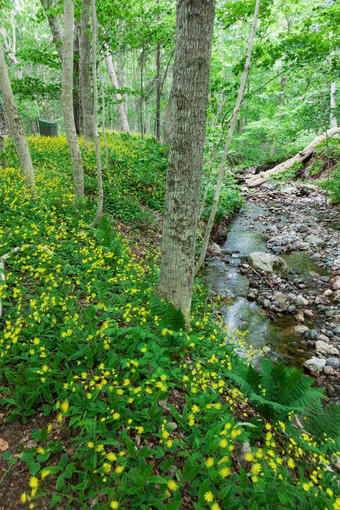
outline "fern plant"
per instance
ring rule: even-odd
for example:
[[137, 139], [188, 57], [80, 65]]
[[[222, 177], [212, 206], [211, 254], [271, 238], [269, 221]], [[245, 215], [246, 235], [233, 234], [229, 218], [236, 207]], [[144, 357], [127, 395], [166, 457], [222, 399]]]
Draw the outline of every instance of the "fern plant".
[[236, 368], [228, 375], [240, 388], [249, 398], [263, 415], [267, 418], [273, 420], [286, 420], [290, 412], [303, 413], [312, 406], [318, 403], [322, 408], [321, 401], [324, 397], [322, 388], [312, 388], [313, 380], [294, 367], [287, 367], [283, 364], [275, 364], [267, 359], [261, 359], [261, 372], [256, 371], [251, 365], [247, 366], [241, 363], [233, 364]]
[[186, 329], [185, 320], [183, 314], [180, 310], [176, 309], [174, 305], [166, 300], [162, 299], [156, 294], [152, 294], [150, 298], [150, 308], [152, 313], [154, 317], [158, 317], [161, 323], [162, 327], [172, 330], [177, 331], [181, 329]]

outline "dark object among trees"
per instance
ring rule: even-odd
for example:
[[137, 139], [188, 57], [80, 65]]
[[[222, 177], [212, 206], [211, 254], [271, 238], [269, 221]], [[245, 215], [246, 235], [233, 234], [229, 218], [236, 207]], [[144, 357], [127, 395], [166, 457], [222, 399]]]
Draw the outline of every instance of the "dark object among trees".
[[39, 120], [39, 132], [41, 136], [57, 137], [58, 135], [58, 127], [57, 123], [49, 122], [50, 121]]

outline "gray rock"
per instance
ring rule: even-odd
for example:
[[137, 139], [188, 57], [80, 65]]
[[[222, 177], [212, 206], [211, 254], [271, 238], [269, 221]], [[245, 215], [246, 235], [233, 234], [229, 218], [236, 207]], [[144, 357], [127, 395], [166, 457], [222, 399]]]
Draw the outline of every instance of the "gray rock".
[[318, 332], [316, 330], [310, 329], [308, 330], [307, 330], [305, 334], [305, 338], [310, 340], [317, 341], [319, 338]]
[[332, 350], [332, 346], [325, 342], [321, 340], [317, 340], [319, 341], [316, 341], [315, 346], [316, 350], [322, 354], [326, 354], [325, 355], [331, 352]]
[[309, 303], [309, 301], [300, 294], [296, 297], [296, 304], [300, 306], [307, 306]]
[[323, 372], [327, 375], [333, 375], [334, 371], [334, 370], [331, 366], [327, 365], [323, 368]]
[[339, 290], [340, 288], [340, 276], [334, 276], [330, 281], [330, 285], [331, 289], [335, 290]]
[[330, 357], [326, 359], [326, 365], [330, 366], [335, 369], [338, 369], [340, 365], [340, 360], [338, 358], [332, 357]]
[[308, 329], [308, 327], [303, 325], [296, 325], [292, 327], [292, 333], [300, 336], [304, 336], [305, 333]]
[[304, 239], [310, 244], [316, 246], [323, 246], [325, 245], [325, 241], [321, 238], [318, 236], [314, 234], [310, 234]]
[[333, 295], [333, 291], [331, 289], [327, 289], [323, 294], [323, 296], [327, 297]]
[[288, 299], [286, 295], [281, 292], [277, 292], [275, 296], [275, 300], [279, 303], [285, 303], [287, 300]]
[[326, 361], [325, 359], [315, 358], [311, 358], [303, 363], [303, 366], [308, 370], [318, 375], [319, 375], [325, 366], [326, 365]]
[[334, 332], [335, 335], [340, 335], [340, 325], [338, 326], [336, 326], [333, 332]]
[[208, 250], [210, 255], [213, 256], [217, 257], [222, 255], [223, 253], [222, 249], [221, 248], [218, 244], [214, 243], [213, 243], [209, 246]]
[[333, 301], [336, 302], [340, 302], [340, 290], [338, 290], [334, 293], [333, 297]]
[[288, 268], [286, 262], [280, 257], [268, 253], [262, 252], [253, 252], [248, 255], [248, 261], [251, 266], [256, 270], [263, 271], [271, 273], [278, 273], [282, 275], [288, 275]]

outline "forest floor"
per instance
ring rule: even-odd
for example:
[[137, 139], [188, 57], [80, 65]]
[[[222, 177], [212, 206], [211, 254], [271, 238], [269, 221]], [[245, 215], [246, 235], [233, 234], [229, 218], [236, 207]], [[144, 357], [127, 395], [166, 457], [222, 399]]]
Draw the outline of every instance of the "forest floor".
[[[11, 253], [6, 259], [1, 296], [3, 307], [0, 336], [1, 406], [1, 456], [0, 510], [27, 508], [69, 510], [150, 509], [233, 509], [258, 510], [282, 506], [288, 509], [314, 510], [316, 500], [319, 508], [338, 510], [335, 449], [337, 409], [321, 407], [322, 390], [313, 387], [313, 380], [295, 370], [263, 361], [261, 373], [256, 371], [237, 355], [229, 340], [244, 342], [243, 332], [229, 333], [219, 314], [220, 298], [209, 293], [201, 277], [195, 283], [190, 330], [185, 330], [182, 315], [169, 303], [159, 300], [153, 293], [158, 276], [160, 212], [164, 198], [166, 159], [154, 141], [112, 134], [109, 141], [110, 165], [105, 175], [106, 215], [96, 231], [89, 226], [94, 215], [95, 157], [91, 151], [83, 151], [88, 199], [77, 209], [70, 191], [71, 174], [66, 139], [31, 138], [29, 142], [34, 161], [39, 195], [33, 198], [25, 189], [14, 156], [10, 167], [1, 171], [0, 208], [0, 255]], [[294, 417], [297, 412], [305, 414], [303, 431]]]

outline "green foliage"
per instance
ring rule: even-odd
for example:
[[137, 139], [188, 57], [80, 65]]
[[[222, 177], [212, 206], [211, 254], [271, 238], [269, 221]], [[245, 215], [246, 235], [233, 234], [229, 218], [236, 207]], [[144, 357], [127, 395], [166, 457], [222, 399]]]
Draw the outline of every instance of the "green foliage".
[[150, 308], [152, 313], [160, 322], [162, 326], [168, 329], [176, 331], [184, 330], [186, 326], [184, 317], [181, 311], [175, 308], [173, 304], [162, 299], [158, 295], [154, 294], [150, 298]]
[[332, 202], [336, 204], [340, 203], [340, 170], [335, 170], [332, 174], [330, 178], [321, 182], [320, 185], [321, 188], [327, 190], [331, 199]]
[[261, 372], [256, 371], [251, 365], [247, 366], [240, 364], [237, 368], [237, 372], [229, 374], [232, 379], [251, 400], [265, 417], [272, 420], [286, 420], [291, 412], [300, 413], [304, 413], [312, 405], [316, 402], [319, 403], [323, 397], [323, 390], [320, 388], [312, 388], [313, 379], [304, 375], [301, 370], [291, 367], [286, 367], [283, 363], [275, 364], [269, 360], [264, 359], [260, 361], [261, 365]]
[[[316, 436], [301, 437], [290, 427], [289, 414], [307, 409], [320, 411], [320, 390], [311, 389], [310, 380], [293, 370], [263, 362], [263, 373], [258, 373], [235, 355], [228, 343], [228, 334], [210, 310], [217, 305], [210, 301], [206, 287], [197, 279], [195, 283], [190, 330], [186, 330], [182, 313], [153, 293], [158, 278], [157, 253], [151, 237], [143, 261], [134, 257], [135, 243], [115, 230], [113, 219], [105, 213], [97, 230], [90, 227], [96, 203], [89, 197], [78, 209], [73, 202], [69, 158], [63, 137], [52, 140], [43, 138], [29, 139], [36, 169], [38, 197], [28, 195], [23, 184], [21, 172], [13, 168], [1, 169], [0, 208], [0, 256], [20, 245], [5, 261], [6, 278], [0, 290], [3, 307], [2, 328], [0, 335], [1, 404], [8, 420], [19, 420], [32, 425], [32, 442], [20, 452], [6, 452], [3, 460], [9, 469], [14, 462], [26, 464], [30, 477], [22, 500], [30, 498], [38, 508], [44, 501], [52, 507], [106, 510], [111, 508], [142, 509], [182, 508], [190, 496], [193, 507], [200, 510], [213, 501], [221, 508], [268, 509], [283, 505], [288, 509], [314, 510], [316, 498], [321, 508], [332, 508], [338, 484], [324, 466], [332, 458], [322, 459], [335, 450], [333, 437], [338, 410], [328, 408], [320, 422], [307, 425]], [[110, 164], [105, 178], [116, 185], [106, 188], [107, 198], [121, 198], [119, 214], [128, 214], [122, 197], [131, 199], [131, 220], [136, 221], [137, 213], [132, 204], [141, 204], [149, 188], [154, 198], [161, 199], [163, 191], [162, 166], [152, 181], [153, 156], [148, 159], [148, 151], [155, 152], [154, 142], [128, 136], [110, 135]], [[87, 186], [93, 186], [94, 170], [93, 153], [83, 150]], [[250, 441], [252, 453], [244, 467], [240, 467], [237, 450]], [[143, 183], [136, 186], [133, 177], [140, 167]], [[283, 419], [277, 424], [269, 424], [264, 416]], [[314, 471], [319, 472], [321, 489], [315, 481]], [[32, 424], [37, 415], [42, 427]], [[123, 169], [127, 177], [127, 183], [120, 177]], [[9, 145], [9, 158], [15, 162]]]
[[[221, 190], [219, 202], [215, 218], [215, 222], [217, 222], [223, 218], [225, 218], [240, 208], [242, 204], [243, 200], [239, 192], [239, 187], [234, 179], [228, 174], [224, 179], [224, 181]], [[213, 176], [209, 182], [208, 187], [208, 192], [207, 194], [205, 208], [203, 212], [203, 218], [207, 219], [210, 214], [213, 202], [216, 183], [216, 176]], [[202, 187], [201, 198], [203, 199], [207, 182], [207, 178], [203, 177], [202, 182]]]

